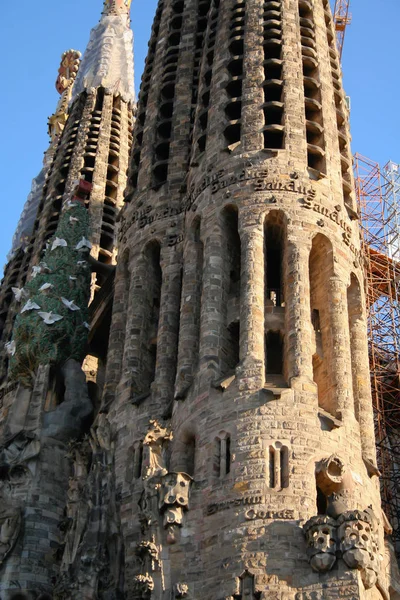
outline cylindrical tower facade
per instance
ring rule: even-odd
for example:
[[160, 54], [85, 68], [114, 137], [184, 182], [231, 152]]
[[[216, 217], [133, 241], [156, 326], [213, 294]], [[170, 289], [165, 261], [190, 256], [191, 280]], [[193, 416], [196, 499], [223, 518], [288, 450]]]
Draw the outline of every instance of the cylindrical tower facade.
[[116, 484], [121, 493], [121, 520], [124, 534], [127, 597], [178, 598], [271, 598], [304, 600], [310, 598], [389, 598], [385, 570], [383, 528], [375, 454], [359, 232], [353, 188], [348, 113], [328, 0], [165, 0], [158, 3], [139, 99], [128, 193], [122, 215], [115, 298], [106, 379], [107, 405], [116, 434]]

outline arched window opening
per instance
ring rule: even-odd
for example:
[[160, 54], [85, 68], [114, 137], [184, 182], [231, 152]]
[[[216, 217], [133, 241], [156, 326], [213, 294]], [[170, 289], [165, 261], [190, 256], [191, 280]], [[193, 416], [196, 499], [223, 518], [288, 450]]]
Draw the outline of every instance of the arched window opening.
[[232, 461], [231, 452], [231, 435], [225, 432], [221, 432], [215, 440], [214, 468], [214, 472], [217, 478], [223, 478], [231, 472], [231, 465]]
[[133, 474], [135, 479], [140, 479], [142, 475], [143, 461], [143, 443], [141, 442], [137, 442], [134, 449], [133, 464]]
[[283, 357], [284, 353], [283, 338], [279, 331], [269, 331], [266, 336], [266, 375], [283, 375]]
[[144, 353], [144, 376], [147, 381], [149, 387], [155, 378], [157, 354], [157, 346], [161, 298], [162, 272], [160, 262], [160, 246], [158, 242], [152, 242], [147, 247], [145, 251], [146, 264], [148, 276], [147, 301], [148, 312], [146, 350]]
[[194, 279], [193, 282], [193, 288], [191, 296], [193, 303], [193, 318], [194, 328], [195, 328], [193, 341], [194, 347], [194, 362], [193, 367], [197, 366], [198, 360], [200, 337], [200, 327], [201, 301], [203, 282], [203, 271], [204, 249], [203, 243], [201, 240], [201, 222], [200, 218], [196, 218], [192, 227], [192, 240], [191, 249], [193, 253], [194, 272], [192, 274]]
[[288, 447], [280, 442], [275, 443], [270, 445], [267, 452], [268, 462], [268, 466], [267, 473], [268, 471], [269, 488], [277, 490], [281, 490], [289, 487], [289, 451]]
[[271, 306], [279, 307], [284, 306], [283, 264], [284, 252], [284, 230], [283, 215], [278, 211], [271, 211], [266, 218], [264, 235], [265, 243], [265, 301], [266, 307]]
[[317, 486], [316, 488], [316, 492], [317, 514], [320, 515], [325, 515], [327, 511], [327, 499], [325, 495], [321, 489]]
[[196, 438], [194, 433], [184, 433], [176, 442], [174, 446], [172, 460], [171, 462], [173, 471], [185, 473], [193, 478], [195, 473], [196, 463]]
[[313, 378], [318, 388], [318, 401], [320, 408], [336, 417], [336, 399], [334, 374], [332, 370], [333, 345], [332, 341], [330, 304], [330, 279], [333, 275], [333, 252], [331, 242], [324, 236], [319, 234], [313, 239], [309, 262], [310, 292], [310, 310], [311, 320], [314, 332], [313, 345]]
[[236, 206], [227, 206], [222, 213], [224, 232], [224, 238], [226, 242], [224, 258], [224, 265], [225, 269], [224, 278], [224, 295], [227, 315], [226, 319], [227, 325], [225, 332], [225, 337], [222, 349], [222, 373], [233, 370], [239, 362], [240, 356], [240, 297], [241, 275], [241, 242], [238, 229], [238, 211]]
[[271, 489], [275, 488], [276, 482], [276, 481], [275, 474], [276, 476], [275, 467], [275, 448], [271, 447], [270, 446], [269, 453], [269, 486]]

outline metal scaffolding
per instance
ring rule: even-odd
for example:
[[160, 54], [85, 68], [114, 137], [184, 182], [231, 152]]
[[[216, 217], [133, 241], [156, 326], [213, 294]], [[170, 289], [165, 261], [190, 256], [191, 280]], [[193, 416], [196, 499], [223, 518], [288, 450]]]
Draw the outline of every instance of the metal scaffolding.
[[375, 417], [378, 463], [381, 474], [383, 507], [390, 520], [394, 530], [394, 541], [397, 553], [400, 555], [400, 340], [400, 166], [390, 161], [382, 170], [378, 164], [356, 153], [355, 158], [355, 182], [361, 222], [363, 258], [365, 267], [371, 379]]

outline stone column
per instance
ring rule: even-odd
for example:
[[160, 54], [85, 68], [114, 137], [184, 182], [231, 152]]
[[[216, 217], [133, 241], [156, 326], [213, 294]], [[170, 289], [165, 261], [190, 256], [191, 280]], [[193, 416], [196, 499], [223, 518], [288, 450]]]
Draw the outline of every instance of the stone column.
[[254, 0], [246, 4], [246, 22], [244, 52], [244, 71], [242, 101], [242, 125], [241, 138], [244, 151], [260, 150], [263, 146], [263, 135], [264, 117], [262, 107], [264, 100], [264, 93], [262, 85], [264, 78], [264, 69], [263, 65], [264, 57], [264, 52], [262, 43], [263, 35], [263, 31], [262, 22], [260, 18], [263, 8], [264, 0]]
[[350, 339], [348, 323], [347, 298], [347, 291], [345, 285], [338, 276], [332, 276], [329, 280], [329, 298], [330, 302], [329, 306], [331, 329], [332, 361], [331, 370], [335, 386], [336, 408], [337, 416], [343, 419], [354, 418], [354, 404], [352, 396], [351, 360], [350, 345]]
[[212, 370], [215, 377], [219, 375], [221, 367], [221, 342], [224, 333], [223, 329], [226, 325], [226, 307], [224, 310], [224, 274], [225, 254], [222, 250], [225, 246], [224, 236], [221, 227], [215, 227], [205, 241], [204, 254], [203, 281], [203, 300], [201, 310], [200, 356], [200, 367]]
[[184, 269], [182, 287], [182, 295], [179, 340], [177, 373], [175, 395], [175, 399], [183, 399], [192, 383], [194, 378], [194, 373], [198, 363], [199, 355], [200, 316], [201, 308], [202, 280], [203, 258], [203, 245], [201, 241], [197, 241], [193, 239], [189, 239], [186, 243], [184, 254]]
[[356, 414], [360, 427], [360, 432], [363, 457], [376, 464], [376, 451], [374, 431], [374, 420], [371, 393], [370, 372], [368, 352], [368, 346], [366, 333], [367, 329], [367, 325], [364, 317], [349, 314], [351, 346], [351, 356], [353, 376], [353, 389]]
[[285, 354], [287, 358], [287, 378], [290, 383], [293, 378], [305, 378], [312, 381], [313, 377], [312, 360], [312, 352], [310, 302], [310, 281], [308, 265], [309, 264], [310, 244], [296, 239], [291, 239], [289, 234], [285, 251], [285, 306]]
[[182, 255], [180, 250], [176, 247], [161, 248], [162, 286], [161, 290], [160, 311], [157, 341], [157, 353], [155, 383], [152, 387], [152, 400], [156, 402], [158, 406], [161, 402], [165, 408], [171, 407], [174, 396], [174, 390], [177, 362], [181, 290], [182, 268]]
[[149, 391], [142, 388], [142, 354], [145, 341], [143, 338], [146, 334], [146, 319], [148, 319], [148, 311], [146, 299], [147, 290], [146, 281], [149, 273], [144, 255], [140, 255], [135, 261], [130, 263], [130, 276], [129, 297], [125, 309], [128, 316], [126, 324], [125, 335], [125, 343], [122, 366], [122, 378], [119, 385], [120, 389], [122, 402], [129, 400], [133, 396]]
[[264, 247], [263, 224], [259, 224], [256, 228], [250, 230], [244, 229], [241, 234], [241, 253], [242, 257], [241, 280], [240, 343], [240, 358], [244, 368], [243, 376], [247, 377], [247, 368], [251, 369], [252, 376], [259, 380], [258, 387], [262, 387], [265, 379], [264, 321]]
[[121, 377], [122, 371], [122, 365], [125, 343], [126, 321], [126, 315], [125, 311], [129, 301], [130, 277], [128, 259], [123, 259], [117, 267], [115, 279], [115, 288], [113, 300], [113, 309], [107, 358], [105, 383], [102, 404], [103, 409], [108, 408], [114, 400], [116, 388]]

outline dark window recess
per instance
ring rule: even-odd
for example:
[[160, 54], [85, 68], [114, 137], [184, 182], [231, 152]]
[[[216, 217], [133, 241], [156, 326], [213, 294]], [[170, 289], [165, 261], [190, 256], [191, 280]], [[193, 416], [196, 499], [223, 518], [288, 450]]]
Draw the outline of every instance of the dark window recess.
[[282, 22], [282, 1], [275, 1], [272, 6], [270, 1], [264, 2], [263, 23], [264, 72], [264, 81], [263, 85], [264, 95], [264, 103], [263, 107], [264, 119], [264, 149], [276, 150], [283, 149], [285, 144], [284, 111], [283, 85]]
[[179, 48], [181, 40], [183, 18], [184, 2], [179, 0], [172, 4], [172, 14], [169, 23], [169, 33], [167, 43], [168, 49], [164, 58], [163, 69], [161, 78], [162, 84], [160, 92], [159, 106], [156, 129], [156, 143], [153, 157], [152, 180], [153, 185], [156, 189], [165, 183], [168, 177], [168, 173], [170, 153], [170, 145], [172, 137], [173, 107], [175, 99], [177, 74], [179, 58]]
[[325, 146], [325, 134], [324, 134], [320, 77], [317, 49], [315, 38], [315, 25], [313, 9], [311, 4], [299, 0], [299, 8], [303, 70], [303, 83], [305, 103], [306, 130], [307, 140], [307, 153], [308, 167], [318, 173], [326, 173]]

